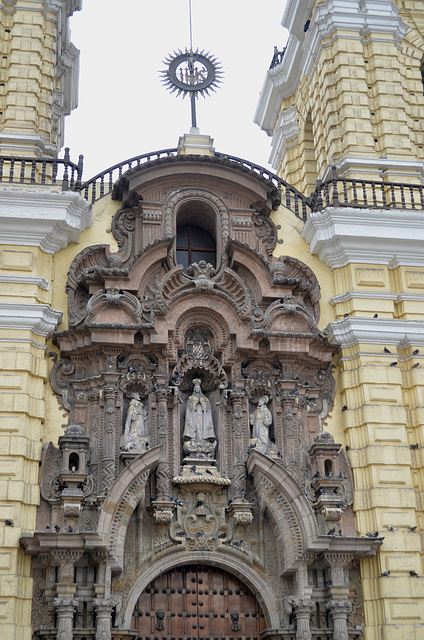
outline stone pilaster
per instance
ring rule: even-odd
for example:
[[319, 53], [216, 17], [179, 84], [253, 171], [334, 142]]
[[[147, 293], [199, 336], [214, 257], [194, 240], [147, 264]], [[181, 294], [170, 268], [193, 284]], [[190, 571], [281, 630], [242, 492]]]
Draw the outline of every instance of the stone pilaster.
[[333, 621], [333, 640], [349, 640], [347, 624], [347, 617], [352, 609], [352, 602], [345, 600], [341, 601], [337, 600], [328, 602], [328, 607], [332, 615]]
[[111, 600], [96, 599], [98, 600], [94, 600], [94, 604], [96, 615], [96, 631], [95, 640], [111, 640], [111, 620], [113, 608], [114, 604], [109, 601]]
[[297, 600], [293, 600], [293, 607], [295, 612], [296, 618], [296, 640], [312, 640], [312, 637], [310, 625], [310, 618], [314, 608], [314, 603], [310, 601]]
[[70, 599], [56, 598], [54, 602], [57, 615], [57, 640], [73, 640], [73, 621], [76, 608], [78, 604], [78, 600], [74, 599]]

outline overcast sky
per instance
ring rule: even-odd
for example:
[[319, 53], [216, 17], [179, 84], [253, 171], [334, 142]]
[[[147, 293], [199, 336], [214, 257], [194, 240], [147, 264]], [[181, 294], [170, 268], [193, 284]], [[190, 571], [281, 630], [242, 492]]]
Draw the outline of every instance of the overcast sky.
[[[83, 0], [83, 9], [71, 18], [72, 41], [81, 50], [79, 106], [65, 121], [65, 145], [70, 147], [72, 160], [77, 161], [79, 153], [84, 155], [84, 179], [89, 178], [112, 165], [133, 156], [156, 150], [176, 147], [180, 136], [190, 130], [190, 102], [164, 89], [158, 71], [165, 69], [164, 61], [169, 54], [189, 46], [189, 0], [104, 0]], [[213, 136], [216, 150], [244, 158], [268, 167], [271, 140], [252, 121], [261, 88], [273, 54], [274, 45], [281, 49], [286, 42], [287, 32], [281, 25], [286, 0], [192, 0], [193, 48], [209, 52], [219, 60], [225, 73], [221, 87], [208, 98], [199, 98], [197, 105], [198, 124], [202, 134]]]

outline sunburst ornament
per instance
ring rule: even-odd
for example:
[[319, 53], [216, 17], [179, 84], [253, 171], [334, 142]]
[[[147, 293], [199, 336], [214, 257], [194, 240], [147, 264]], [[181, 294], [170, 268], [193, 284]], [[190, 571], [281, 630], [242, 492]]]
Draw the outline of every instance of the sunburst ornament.
[[209, 96], [210, 91], [216, 91], [222, 81], [223, 73], [221, 65], [217, 59], [208, 52], [196, 50], [195, 52], [186, 49], [185, 51], [179, 50], [168, 56], [163, 63], [167, 65], [166, 69], [160, 71], [161, 79], [165, 87], [173, 93], [176, 92], [177, 96], [183, 95], [183, 99], [188, 95], [190, 96], [192, 105], [192, 126], [196, 128], [195, 99], [200, 95], [203, 97]]

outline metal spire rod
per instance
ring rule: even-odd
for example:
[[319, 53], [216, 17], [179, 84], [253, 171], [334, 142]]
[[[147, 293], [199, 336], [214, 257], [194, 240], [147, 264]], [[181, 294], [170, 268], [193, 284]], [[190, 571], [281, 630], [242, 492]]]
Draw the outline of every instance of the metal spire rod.
[[[192, 21], [192, 0], [189, 0], [189, 20], [190, 42], [190, 54], [188, 58], [189, 72], [192, 80], [194, 76], [194, 63], [193, 54]], [[196, 103], [196, 96], [194, 92], [190, 95], [191, 103], [191, 128], [197, 128]]]
[[192, 40], [192, 7], [191, 0], [189, 0], [189, 22], [190, 40], [190, 51], [192, 52], [193, 45]]

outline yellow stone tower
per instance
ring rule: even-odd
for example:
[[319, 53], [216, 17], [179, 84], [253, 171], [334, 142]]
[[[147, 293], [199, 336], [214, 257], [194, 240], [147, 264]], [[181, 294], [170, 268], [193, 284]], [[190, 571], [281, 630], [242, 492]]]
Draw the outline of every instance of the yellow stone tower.
[[338, 386], [337, 405], [328, 428], [344, 441], [353, 470], [355, 485], [354, 510], [358, 535], [378, 532], [385, 539], [375, 559], [360, 561], [365, 613], [364, 637], [368, 640], [421, 639], [424, 633], [424, 560], [423, 549], [424, 417], [424, 302], [423, 129], [424, 3], [405, 0], [371, 2], [367, 0], [288, 0], [282, 23], [291, 33], [284, 51], [276, 51], [270, 68], [267, 72], [254, 120], [272, 137], [271, 165], [286, 181], [309, 195], [318, 186], [311, 203], [313, 211], [304, 221], [291, 224], [309, 245], [310, 252], [321, 260], [318, 276], [323, 287], [323, 276], [331, 270], [335, 293], [322, 291], [334, 308], [335, 320], [328, 325], [329, 336], [341, 346], [335, 361]]
[[71, 43], [68, 20], [74, 11], [81, 9], [81, 0], [4, 0], [0, 5], [1, 52], [0, 89], [0, 330], [0, 622], [3, 638], [18, 639], [31, 638], [31, 606], [33, 582], [30, 576], [31, 559], [25, 556], [19, 542], [22, 534], [34, 532], [39, 496], [39, 468], [45, 421], [45, 392], [47, 380], [46, 341], [62, 317], [62, 312], [51, 308], [54, 254], [79, 238], [80, 231], [90, 223], [91, 207], [78, 193], [66, 190], [80, 178], [81, 167], [66, 160], [55, 160], [63, 142], [63, 119], [77, 104], [78, 61], [79, 53]]

